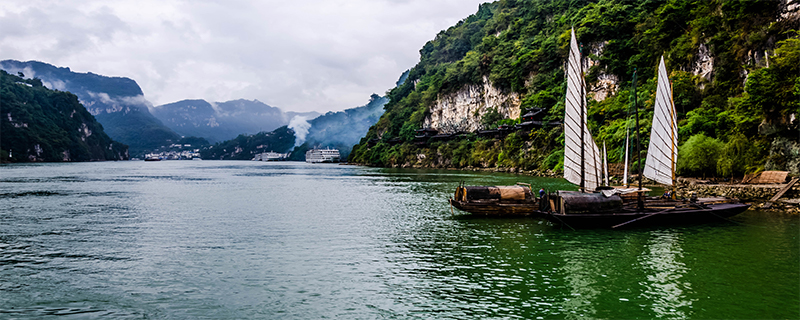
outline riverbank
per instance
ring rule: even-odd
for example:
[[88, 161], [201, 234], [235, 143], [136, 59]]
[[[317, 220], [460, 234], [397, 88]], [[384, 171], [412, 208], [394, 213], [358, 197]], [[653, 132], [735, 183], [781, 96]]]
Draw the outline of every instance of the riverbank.
[[689, 197], [692, 192], [696, 192], [699, 197], [722, 197], [737, 198], [744, 202], [753, 204], [753, 209], [776, 211], [782, 211], [794, 213], [800, 213], [800, 184], [796, 184], [790, 189], [780, 198], [768, 207], [766, 205], [773, 196], [786, 186], [786, 184], [728, 184], [708, 183], [702, 180], [687, 178], [678, 178], [676, 189], [676, 193], [678, 197]]

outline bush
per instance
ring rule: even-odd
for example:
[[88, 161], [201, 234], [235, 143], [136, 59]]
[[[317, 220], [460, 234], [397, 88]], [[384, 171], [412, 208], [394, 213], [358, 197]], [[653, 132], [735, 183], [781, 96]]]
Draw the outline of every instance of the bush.
[[720, 141], [715, 138], [708, 137], [703, 134], [697, 134], [690, 137], [685, 144], [679, 147], [679, 154], [677, 164], [678, 173], [684, 175], [709, 176], [713, 176], [717, 174], [717, 165], [721, 152], [725, 145]]

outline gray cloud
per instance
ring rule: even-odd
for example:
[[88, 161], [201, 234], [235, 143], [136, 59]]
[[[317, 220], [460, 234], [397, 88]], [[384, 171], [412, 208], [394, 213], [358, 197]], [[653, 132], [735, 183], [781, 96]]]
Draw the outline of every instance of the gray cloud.
[[413, 66], [419, 59], [418, 49], [439, 32], [475, 12], [481, 0], [394, 0], [220, 1], [165, 1], [157, 0], [73, 1], [5, 0], [0, 13], [0, 59], [37, 60], [61, 66], [67, 66], [76, 71], [129, 77], [137, 81], [151, 102], [156, 105], [197, 97], [209, 101], [224, 101], [241, 98], [256, 99], [288, 111], [321, 111], [340, 110], [360, 105], [372, 93], [382, 94], [392, 86], [403, 71]]

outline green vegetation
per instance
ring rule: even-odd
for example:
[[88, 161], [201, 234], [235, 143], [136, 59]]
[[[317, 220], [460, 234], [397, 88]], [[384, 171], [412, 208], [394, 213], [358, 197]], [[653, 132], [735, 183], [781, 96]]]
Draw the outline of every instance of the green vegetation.
[[24, 79], [0, 70], [0, 145], [0, 161], [7, 162], [123, 160], [128, 159], [128, 146], [113, 141], [104, 133], [103, 128], [87, 110], [78, 102], [78, 98], [70, 93], [51, 90], [44, 87], [40, 79]]
[[[413, 143], [415, 130], [420, 129], [430, 107], [441, 95], [458, 91], [468, 85], [482, 85], [485, 78], [496, 88], [520, 95], [522, 111], [535, 106], [549, 108], [547, 120], [562, 119], [564, 110], [565, 77], [562, 70], [567, 56], [570, 27], [574, 26], [585, 56], [593, 62], [586, 72], [587, 83], [594, 88], [603, 79], [611, 79], [617, 90], [601, 101], [589, 100], [589, 126], [598, 144], [607, 143], [611, 162], [622, 162], [626, 128], [632, 127], [633, 121], [627, 117], [632, 101], [631, 79], [635, 70], [638, 78], [636, 92], [639, 105], [641, 144], [646, 149], [650, 130], [656, 85], [655, 70], [661, 55], [665, 57], [673, 87], [680, 134], [679, 174], [718, 176], [740, 175], [762, 169], [770, 158], [770, 145], [778, 138], [797, 142], [797, 120], [790, 120], [800, 112], [800, 41], [796, 31], [800, 26], [797, 18], [780, 18], [785, 8], [781, 1], [598, 0], [502, 0], [480, 6], [477, 12], [437, 35], [420, 50], [420, 62], [411, 70], [405, 83], [389, 91], [386, 112], [352, 151], [349, 161], [380, 166], [399, 166], [410, 165], [464, 167], [468, 166], [505, 167], [560, 171], [563, 165], [563, 135], [559, 127], [544, 128], [528, 133], [517, 132], [504, 139], [473, 138], [419, 146]], [[715, 157], [702, 159], [703, 164], [693, 163], [698, 147], [718, 147]], [[499, 119], [490, 112], [478, 120], [488, 128], [520, 119]], [[387, 144], [394, 137], [402, 141], [398, 144]]]
[[389, 100], [376, 94], [372, 94], [366, 105], [337, 112], [329, 112], [309, 121], [310, 127], [307, 133], [305, 142], [292, 150], [289, 160], [304, 161], [306, 151], [313, 148], [319, 148], [330, 147], [340, 150], [342, 159], [347, 159], [353, 146], [358, 143], [360, 138], [364, 136], [370, 126], [376, 123], [384, 111], [383, 106]]
[[228, 160], [251, 160], [255, 155], [259, 153], [272, 151], [277, 152], [286, 152], [294, 146], [295, 139], [293, 131], [286, 126], [283, 126], [271, 132], [263, 132], [252, 135], [240, 135], [236, 138], [215, 144], [201, 150], [201, 159]]
[[104, 127], [107, 134], [115, 140], [130, 145], [130, 155], [137, 158], [154, 149], [172, 144], [179, 140], [181, 136], [165, 126], [149, 112], [142, 90], [134, 80], [122, 77], [110, 77], [89, 73], [81, 73], [73, 72], [68, 68], [62, 68], [36, 61], [23, 62], [12, 60], [2, 60], [0, 64], [0, 68], [7, 70], [31, 70], [46, 86], [75, 94], [84, 105]]

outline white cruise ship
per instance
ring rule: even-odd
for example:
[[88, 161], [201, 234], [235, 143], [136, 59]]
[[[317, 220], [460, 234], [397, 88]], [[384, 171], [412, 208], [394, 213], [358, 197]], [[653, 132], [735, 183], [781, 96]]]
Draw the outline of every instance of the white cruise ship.
[[334, 163], [340, 161], [340, 154], [339, 150], [335, 149], [325, 148], [327, 149], [311, 149], [306, 152], [306, 157], [305, 161], [309, 163]]
[[278, 153], [272, 151], [256, 154], [255, 157], [251, 160], [256, 161], [282, 161], [287, 159], [289, 155], [289, 153]]

